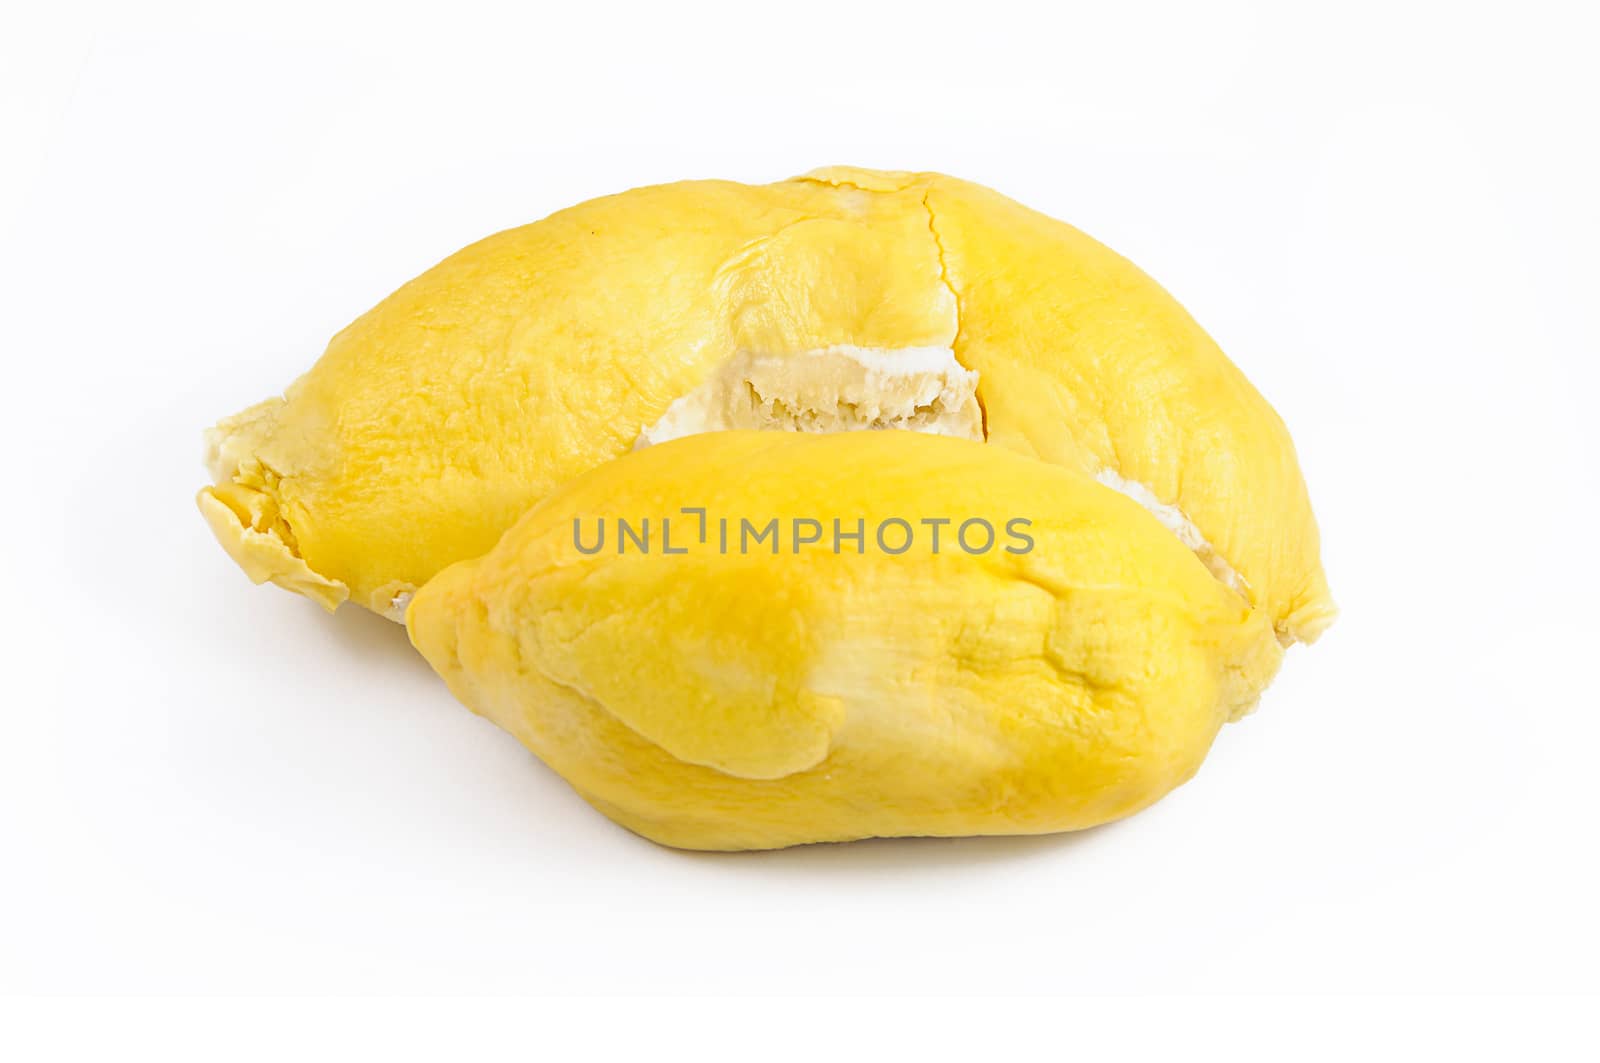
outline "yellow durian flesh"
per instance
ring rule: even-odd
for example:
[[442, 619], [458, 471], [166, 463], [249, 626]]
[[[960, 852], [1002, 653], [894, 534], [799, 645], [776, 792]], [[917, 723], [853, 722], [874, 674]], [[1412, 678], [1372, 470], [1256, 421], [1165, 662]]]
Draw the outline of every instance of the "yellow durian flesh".
[[[603, 464], [530, 510], [485, 557], [453, 565], [419, 590], [406, 615], [412, 641], [465, 704], [515, 735], [606, 816], [653, 840], [681, 848], [750, 849], [873, 836], [1041, 833], [1089, 827], [1142, 809], [1194, 774], [1222, 723], [1252, 706], [1282, 656], [1269, 617], [1215, 580], [1190, 550], [1138, 504], [1080, 474], [982, 443], [899, 431], [835, 435], [729, 432], [685, 437]], [[633, 544], [588, 555], [576, 549], [574, 521], [581, 521], [589, 547], [600, 519], [673, 517], [673, 555]], [[816, 519], [830, 538], [795, 550], [785, 529], [780, 550], [720, 551], [718, 518], [791, 528], [794, 518]], [[965, 551], [950, 538], [965, 519], [1026, 520], [1033, 549]], [[877, 550], [872, 529], [892, 517], [924, 530], [903, 554]], [[848, 531], [864, 520], [866, 547], [833, 551], [832, 520]], [[937, 554], [922, 520], [951, 519]], [[684, 507], [705, 507], [708, 533], [702, 544]]]
[[964, 365], [978, 372], [989, 417], [989, 442], [1050, 461], [1142, 486], [1162, 504], [1181, 512], [1227, 569], [1236, 572], [1249, 598], [1268, 612], [1285, 641], [1314, 641], [1337, 615], [1320, 562], [1320, 538], [1292, 443], [1280, 417], [1176, 300], [1129, 261], [1080, 232], [971, 182], [934, 178], [929, 195], [950, 284], [961, 293], [962, 330], [954, 349]]
[[217, 426], [213, 483], [199, 501], [216, 535], [254, 580], [272, 580], [332, 607], [345, 598], [394, 617], [411, 591], [450, 563], [483, 554], [526, 509], [577, 476], [646, 442], [675, 404], [709, 385], [735, 395], [740, 358], [812, 364], [819, 352], [945, 351], [977, 380], [970, 408], [954, 384], [940, 393], [941, 408], [887, 392], [868, 416], [855, 394], [808, 395], [798, 416], [722, 416], [718, 424], [875, 428], [879, 422], [970, 436], [1087, 474], [1117, 476], [1190, 522], [1222, 572], [1236, 573], [1244, 599], [1265, 607], [1284, 641], [1314, 638], [1332, 617], [1312, 515], [1288, 435], [1274, 413], [1174, 300], [1135, 267], [1075, 230], [977, 186], [936, 175], [837, 168], [763, 187], [707, 180], [651, 187], [591, 201], [472, 245], [410, 282], [335, 337], [320, 361], [284, 394]]

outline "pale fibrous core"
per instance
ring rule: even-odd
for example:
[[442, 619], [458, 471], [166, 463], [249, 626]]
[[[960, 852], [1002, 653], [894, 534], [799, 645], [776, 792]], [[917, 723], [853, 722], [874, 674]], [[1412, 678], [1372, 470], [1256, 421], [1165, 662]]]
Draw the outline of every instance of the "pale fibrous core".
[[741, 429], [817, 432], [899, 429], [982, 441], [983, 419], [976, 395], [979, 374], [961, 367], [950, 348], [908, 348], [890, 349], [837, 346], [787, 355], [742, 352], [730, 359], [699, 387], [675, 400], [655, 424], [643, 428], [635, 444], [637, 448], [705, 432]]

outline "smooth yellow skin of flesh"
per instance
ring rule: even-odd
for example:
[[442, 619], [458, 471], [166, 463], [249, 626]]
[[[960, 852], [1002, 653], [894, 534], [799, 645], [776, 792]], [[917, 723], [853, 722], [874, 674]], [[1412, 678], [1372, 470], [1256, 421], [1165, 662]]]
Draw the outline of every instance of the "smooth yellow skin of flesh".
[[952, 347], [960, 364], [977, 372], [989, 444], [1091, 476], [1107, 470], [1148, 486], [1162, 504], [1178, 506], [1244, 581], [1246, 598], [1269, 617], [1281, 641], [1311, 641], [1335, 615], [1319, 560], [1319, 539], [1291, 442], [1279, 418], [1174, 299], [1131, 264], [1081, 233], [978, 186], [943, 176], [835, 168], [764, 187], [705, 180], [645, 188], [592, 201], [474, 244], [413, 280], [336, 336], [319, 362], [284, 393], [220, 424], [213, 434], [213, 485], [200, 492], [200, 508], [225, 548], [255, 581], [271, 580], [334, 607], [347, 597], [379, 612], [453, 562], [483, 555], [528, 508], [580, 475], [628, 452], [643, 428], [740, 352], [789, 355], [837, 346], [872, 348]]
[[[1251, 707], [1283, 653], [1266, 613], [1248, 607], [1138, 504], [1074, 471], [973, 441], [891, 431], [838, 435], [730, 432], [689, 436], [606, 463], [534, 507], [486, 556], [451, 566], [419, 591], [406, 614], [411, 640], [464, 703], [519, 738], [599, 810], [627, 828], [669, 846], [702, 849], [749, 849], [876, 836], [1040, 833], [1091, 827], [1145, 807], [1194, 774], [1222, 723]], [[706, 546], [696, 542], [696, 517], [673, 525], [674, 555], [639, 550], [582, 555], [573, 545], [573, 520], [582, 519], [589, 544], [599, 518], [677, 515], [682, 505], [705, 506], [711, 523]], [[752, 520], [817, 518], [831, 537], [795, 553], [787, 530], [779, 552], [718, 553], [717, 517]], [[967, 553], [953, 544], [954, 527], [969, 517], [1031, 520], [1032, 551]], [[952, 518], [936, 554], [926, 534], [899, 556], [875, 550], [872, 529], [885, 518]], [[831, 521], [867, 521], [867, 552], [832, 552]]]

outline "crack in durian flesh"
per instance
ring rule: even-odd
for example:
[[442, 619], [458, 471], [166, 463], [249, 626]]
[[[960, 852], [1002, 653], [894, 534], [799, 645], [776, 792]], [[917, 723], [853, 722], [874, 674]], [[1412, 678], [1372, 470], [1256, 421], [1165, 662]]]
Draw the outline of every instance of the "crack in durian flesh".
[[[985, 441], [983, 416], [977, 392], [979, 374], [960, 365], [952, 349], [936, 347], [892, 349], [837, 346], [787, 355], [744, 352], [729, 359], [705, 383], [674, 401], [656, 424], [642, 428], [634, 449], [690, 435], [733, 429], [820, 432], [899, 429]], [[1179, 507], [1163, 503], [1146, 485], [1104, 468], [1096, 481], [1139, 503], [1196, 555], [1214, 577], [1249, 603], [1247, 582], [1219, 553]]]
[[1103, 469], [1096, 477], [1098, 482], [1119, 492], [1141, 505], [1193, 552], [1215, 578], [1250, 604], [1251, 600], [1248, 585], [1241, 575], [1221, 556], [1182, 510], [1178, 506], [1164, 504], [1145, 484], [1124, 478], [1112, 469]]

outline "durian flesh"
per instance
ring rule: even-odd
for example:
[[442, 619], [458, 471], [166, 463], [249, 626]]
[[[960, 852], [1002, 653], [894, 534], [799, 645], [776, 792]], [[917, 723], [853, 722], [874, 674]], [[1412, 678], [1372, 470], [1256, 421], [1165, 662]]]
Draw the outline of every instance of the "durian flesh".
[[977, 375], [962, 368], [949, 349], [864, 350], [857, 348], [832, 348], [783, 356], [743, 353], [728, 360], [694, 391], [674, 401], [662, 418], [640, 434], [637, 447], [697, 433], [738, 429], [825, 432], [882, 429], [899, 429], [982, 440], [982, 417], [976, 398]]
[[[406, 617], [412, 641], [465, 704], [519, 738], [609, 818], [664, 845], [700, 849], [747, 849], [876, 836], [1040, 833], [1089, 827], [1140, 810], [1194, 774], [1222, 723], [1250, 708], [1283, 653], [1268, 616], [1215, 579], [1190, 549], [1138, 503], [1078, 472], [978, 442], [898, 431], [830, 435], [734, 431], [675, 439], [604, 464], [531, 509], [486, 556], [449, 567], [419, 590]], [[663, 551], [659, 523], [653, 548], [576, 549], [575, 521], [591, 546], [597, 521], [677, 515], [685, 504], [704, 510], [707, 523], [815, 520], [821, 528], [865, 529], [865, 542], [795, 544], [786, 530], [777, 549], [738, 550], [690, 520], [675, 528], [677, 554]], [[1024, 518], [1029, 549], [1020, 540], [952, 542], [956, 527], [975, 519], [1001, 529]], [[898, 519], [919, 530], [903, 552], [883, 553], [873, 530]], [[942, 545], [927, 533], [927, 521], [949, 521]], [[908, 539], [896, 529], [890, 551]]]
[[769, 186], [703, 181], [651, 187], [588, 202], [468, 247], [404, 286], [334, 338], [320, 361], [284, 393], [219, 424], [211, 436], [212, 483], [198, 502], [219, 541], [255, 581], [271, 580], [333, 608], [346, 598], [396, 618], [412, 593], [449, 564], [485, 554], [526, 510], [581, 475], [648, 443], [711, 428], [770, 428], [807, 431], [892, 427], [986, 440], [988, 445], [1119, 486], [1167, 519], [1229, 592], [1268, 617], [1282, 642], [1314, 639], [1334, 616], [1320, 563], [1317, 532], [1289, 436], [1275, 413], [1180, 306], [1137, 268], [1083, 234], [979, 186], [939, 175], [833, 168]]

